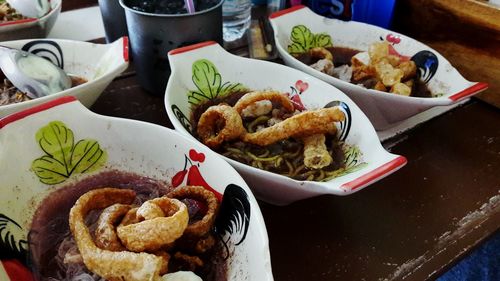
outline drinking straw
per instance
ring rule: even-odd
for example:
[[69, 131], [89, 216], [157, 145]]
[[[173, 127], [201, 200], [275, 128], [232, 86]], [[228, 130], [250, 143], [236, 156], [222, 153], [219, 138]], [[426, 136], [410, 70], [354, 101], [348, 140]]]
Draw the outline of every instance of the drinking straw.
[[193, 0], [185, 0], [185, 4], [187, 9], [190, 14], [195, 12], [195, 9]]

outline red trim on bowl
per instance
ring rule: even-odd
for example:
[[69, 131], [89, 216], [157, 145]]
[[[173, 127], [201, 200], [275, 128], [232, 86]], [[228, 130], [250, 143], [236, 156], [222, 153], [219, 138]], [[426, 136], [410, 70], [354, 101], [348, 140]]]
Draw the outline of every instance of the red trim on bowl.
[[33, 107], [8, 115], [0, 119], [0, 129], [4, 127], [9, 124], [26, 117], [45, 110], [52, 108], [56, 106], [75, 101], [78, 100], [72, 96], [64, 96], [66, 97], [61, 97]]
[[6, 26], [10, 25], [21, 24], [31, 22], [37, 21], [39, 19], [35, 18], [26, 18], [28, 19], [23, 19], [19, 20], [4, 22], [6, 23], [1, 23], [0, 26]]
[[290, 8], [282, 10], [273, 13], [268, 17], [271, 19], [279, 17], [284, 15], [306, 7], [307, 6], [301, 5], [297, 5]]
[[475, 94], [488, 88], [488, 84], [483, 82], [478, 82], [470, 87], [463, 90], [453, 95], [448, 97], [450, 100], [455, 101], [471, 96]]
[[18, 260], [13, 259], [10, 259], [6, 260], [1, 260], [2, 265], [6, 273], [10, 280], [23, 281], [30, 281], [34, 280], [34, 278], [31, 272]]
[[129, 62], [129, 38], [126, 36], [125, 36], [121, 38], [123, 38], [123, 57], [125, 61], [125, 62]]
[[378, 179], [391, 173], [397, 169], [403, 166], [407, 163], [407, 159], [403, 156], [399, 156], [389, 162], [388, 162], [368, 173], [356, 179], [346, 183], [341, 186], [344, 189], [352, 191]]
[[204, 42], [203, 42], [187, 46], [178, 48], [170, 51], [168, 54], [170, 55], [174, 55], [182, 53], [191, 51], [197, 49], [212, 45], [217, 44], [217, 42], [213, 41], [206, 41]]

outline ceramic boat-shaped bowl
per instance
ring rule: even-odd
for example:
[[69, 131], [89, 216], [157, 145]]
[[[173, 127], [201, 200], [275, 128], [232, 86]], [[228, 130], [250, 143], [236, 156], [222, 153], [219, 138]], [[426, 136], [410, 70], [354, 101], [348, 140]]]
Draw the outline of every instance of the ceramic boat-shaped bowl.
[[[465, 99], [486, 89], [488, 84], [467, 81], [447, 60], [436, 51], [425, 45], [413, 39], [398, 33], [375, 26], [353, 21], [348, 22], [324, 17], [316, 14], [307, 7], [298, 5], [288, 9], [276, 12], [270, 15], [270, 21], [274, 30], [276, 46], [281, 57], [287, 65], [310, 74], [337, 87], [348, 95], [367, 115], [377, 130], [386, 129], [409, 117], [435, 106], [443, 106], [450, 105]], [[371, 44], [378, 41], [388, 40], [399, 54], [410, 57], [416, 62], [421, 78], [435, 96], [431, 98], [409, 97], [368, 89], [339, 79], [316, 70], [300, 61], [288, 53], [288, 46], [292, 43], [291, 34], [293, 28], [302, 24], [313, 34], [323, 34], [330, 37], [333, 46], [346, 47], [366, 51]]]
[[[228, 247], [229, 257], [225, 260], [228, 280], [259, 280], [272, 281], [267, 232], [259, 207], [250, 190], [238, 173], [220, 157], [205, 147], [174, 131], [158, 125], [132, 120], [102, 116], [91, 112], [73, 97], [68, 96], [53, 100], [0, 119], [0, 171], [1, 192], [0, 201], [0, 247], [1, 253], [0, 280], [32, 281], [32, 274], [25, 264], [28, 254], [32, 258], [29, 264], [45, 255], [36, 242], [42, 234], [34, 225], [40, 226], [43, 213], [67, 218], [69, 210], [79, 196], [94, 186], [76, 189], [72, 185], [115, 170], [134, 173], [146, 177], [163, 181], [167, 186], [184, 185], [190, 181], [206, 188], [211, 187], [222, 197], [222, 203], [227, 202], [225, 207], [220, 209], [222, 237]], [[51, 222], [41, 226], [41, 230], [45, 228], [55, 242], [61, 238], [54, 234], [63, 232], [60, 226]], [[175, 175], [185, 170], [185, 177], [176, 177], [176, 184], [172, 183]], [[59, 161], [63, 155], [72, 156], [68, 161]], [[41, 272], [46, 272], [46, 268], [35, 267]], [[45, 215], [51, 219], [55, 216]]]
[[[392, 173], [404, 165], [407, 161], [404, 157], [388, 153], [381, 145], [373, 127], [361, 110], [343, 93], [331, 85], [300, 71], [275, 63], [239, 57], [229, 53], [215, 42], [206, 42], [170, 51], [168, 55], [172, 71], [166, 90], [165, 104], [168, 115], [175, 129], [192, 139], [197, 140], [191, 133], [190, 117], [192, 113], [192, 103], [201, 103], [223, 94], [224, 89], [241, 85], [248, 89], [255, 90], [273, 89], [282, 92], [288, 92], [300, 99], [307, 110], [321, 108], [331, 102], [338, 102], [346, 116], [346, 121], [341, 123], [340, 138], [354, 148], [349, 154], [353, 161], [346, 164], [345, 174], [325, 182], [305, 181], [298, 181], [285, 176], [263, 170], [226, 158], [244, 178], [258, 198], [273, 204], [282, 205], [303, 199], [323, 194], [347, 195], [360, 190], [364, 187]], [[203, 85], [193, 82], [200, 77], [209, 77], [206, 81], [210, 86]]]
[[[30, 18], [12, 21], [8, 21], [0, 24], [0, 41], [13, 40], [25, 39], [30, 38], [42, 38], [47, 36], [51, 30], [55, 23], [60, 13], [62, 5], [62, 0], [50, 0], [50, 6], [51, 8], [49, 12], [43, 16], [39, 18]], [[27, 1], [36, 1], [34, 0], [24, 0]]]
[[85, 106], [90, 107], [114, 78], [127, 69], [129, 63], [128, 42], [128, 38], [124, 37], [112, 43], [108, 44], [97, 44], [70, 40], [56, 39], [33, 39], [1, 42], [1, 45], [24, 50], [38, 55], [48, 59], [61, 68], [67, 73], [79, 77], [84, 78], [87, 82], [60, 92], [35, 99], [18, 103], [4, 105], [0, 105], [0, 118], [7, 115], [62, 96], [73, 96], [82, 102]]

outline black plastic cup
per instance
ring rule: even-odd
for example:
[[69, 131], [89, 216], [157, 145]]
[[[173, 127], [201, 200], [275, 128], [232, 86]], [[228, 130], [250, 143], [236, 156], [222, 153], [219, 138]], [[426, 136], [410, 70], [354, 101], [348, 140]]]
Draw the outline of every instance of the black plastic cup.
[[98, 0], [99, 5], [103, 22], [105, 33], [106, 42], [110, 43], [124, 36], [128, 35], [126, 22], [125, 13], [124, 9], [120, 5], [119, 0]]
[[120, 3], [125, 10], [127, 25], [128, 29], [133, 60], [139, 83], [144, 89], [153, 94], [158, 95], [163, 95], [171, 72], [167, 55], [170, 50], [184, 46], [205, 41], [212, 40], [222, 44], [222, 4], [223, 0], [219, 2], [214, 6], [205, 10], [196, 12], [191, 14], [156, 14], [143, 12], [135, 10], [128, 6], [128, 0], [120, 0]]

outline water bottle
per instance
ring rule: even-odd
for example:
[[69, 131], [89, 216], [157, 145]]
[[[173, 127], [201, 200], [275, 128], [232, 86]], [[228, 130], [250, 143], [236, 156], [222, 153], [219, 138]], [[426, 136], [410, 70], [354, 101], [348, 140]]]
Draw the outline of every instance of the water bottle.
[[223, 39], [227, 42], [231, 42], [242, 38], [245, 33], [248, 29], [250, 25], [252, 1], [250, 0], [225, 0], [223, 4]]

